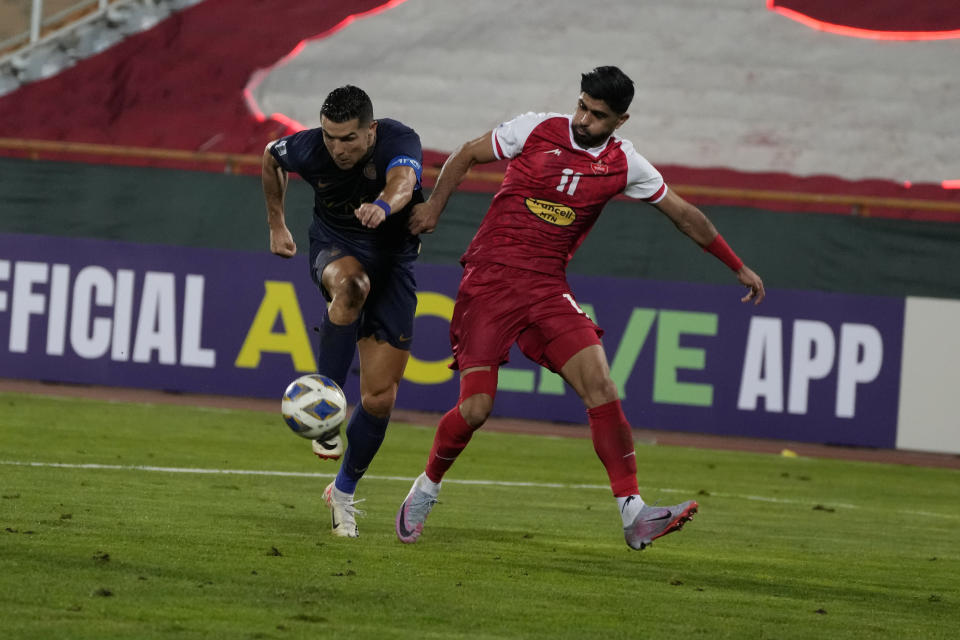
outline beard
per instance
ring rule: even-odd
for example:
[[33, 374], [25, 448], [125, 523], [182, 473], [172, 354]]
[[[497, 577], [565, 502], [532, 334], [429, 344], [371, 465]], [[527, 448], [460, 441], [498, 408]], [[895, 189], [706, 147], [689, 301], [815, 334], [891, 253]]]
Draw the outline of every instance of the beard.
[[603, 143], [609, 136], [609, 134], [591, 136], [582, 128], [574, 126], [571, 130], [573, 138], [577, 145], [583, 148], [588, 149], [596, 147]]

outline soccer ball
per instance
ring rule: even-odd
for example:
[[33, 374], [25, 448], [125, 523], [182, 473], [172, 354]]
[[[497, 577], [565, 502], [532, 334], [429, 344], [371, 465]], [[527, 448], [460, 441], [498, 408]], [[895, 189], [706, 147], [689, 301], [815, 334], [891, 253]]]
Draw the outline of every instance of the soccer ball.
[[346, 417], [347, 405], [345, 394], [336, 382], [326, 376], [318, 374], [303, 375], [290, 383], [282, 397], [281, 412], [286, 423], [295, 434], [307, 439], [325, 439], [336, 434]]

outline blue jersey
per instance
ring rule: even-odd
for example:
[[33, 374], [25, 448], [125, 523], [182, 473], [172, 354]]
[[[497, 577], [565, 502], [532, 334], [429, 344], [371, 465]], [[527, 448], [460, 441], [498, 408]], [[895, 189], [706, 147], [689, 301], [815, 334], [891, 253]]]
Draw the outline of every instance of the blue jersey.
[[[320, 128], [305, 130], [279, 139], [271, 149], [271, 154], [285, 171], [297, 173], [312, 186], [315, 194], [313, 222], [310, 237], [333, 232], [352, 242], [393, 253], [416, 255], [419, 250], [419, 240], [408, 231], [408, 222], [412, 206], [424, 200], [420, 183], [422, 156], [420, 139], [414, 130], [393, 119], [378, 119], [375, 143], [367, 156], [350, 169], [344, 170], [337, 167], [324, 144]], [[411, 166], [416, 172], [417, 182], [411, 202], [401, 210], [392, 212], [383, 223], [375, 229], [364, 228], [353, 212], [363, 203], [374, 202], [385, 187], [387, 171], [400, 165]]]

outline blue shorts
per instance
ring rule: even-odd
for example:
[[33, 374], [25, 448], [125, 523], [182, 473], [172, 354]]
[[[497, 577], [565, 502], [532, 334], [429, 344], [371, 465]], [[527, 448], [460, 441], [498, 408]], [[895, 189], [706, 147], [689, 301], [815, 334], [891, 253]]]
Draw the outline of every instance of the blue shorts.
[[358, 338], [372, 337], [384, 341], [401, 350], [410, 350], [412, 344], [414, 319], [417, 303], [414, 264], [419, 248], [419, 241], [411, 237], [416, 244], [407, 243], [402, 251], [386, 250], [362, 239], [355, 239], [315, 224], [310, 230], [310, 253], [311, 277], [329, 303], [331, 297], [322, 285], [322, 273], [328, 264], [345, 256], [352, 256], [361, 263], [371, 283], [371, 287], [359, 319]]

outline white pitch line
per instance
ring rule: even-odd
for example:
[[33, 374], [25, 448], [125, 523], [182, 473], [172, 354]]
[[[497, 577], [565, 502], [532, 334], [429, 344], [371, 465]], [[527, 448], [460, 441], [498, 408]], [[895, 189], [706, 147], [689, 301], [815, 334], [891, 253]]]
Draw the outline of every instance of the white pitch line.
[[[711, 492], [709, 496], [716, 497], [742, 499], [754, 501], [788, 504], [809, 504], [810, 501], [804, 500], [786, 499], [763, 496], [736, 494], [730, 494], [718, 492]], [[852, 509], [859, 509], [859, 505], [844, 503], [829, 502], [831, 507], [836, 507]], [[944, 516], [948, 518], [953, 516]]]
[[294, 472], [259, 470], [241, 470], [165, 467], [142, 465], [116, 465], [89, 463], [64, 463], [42, 462], [12, 461], [0, 460], [0, 465], [51, 468], [62, 468], [88, 470], [110, 470], [143, 471], [167, 473], [182, 473], [220, 475], [239, 475], [331, 478], [337, 474], [325, 474], [302, 472]]
[[[117, 465], [90, 463], [65, 463], [0, 460], [0, 465], [41, 468], [61, 468], [85, 470], [109, 470], [216, 475], [234, 475], [280, 477], [334, 478], [337, 474], [327, 473], [264, 470], [216, 469], [150, 466], [146, 465]], [[444, 479], [444, 483], [464, 485], [533, 488], [609, 490], [609, 485], [482, 480], [452, 479]], [[742, 494], [711, 492], [710, 497], [746, 500], [782, 504], [809, 505], [812, 500], [801, 500]], [[414, 482], [415, 477], [395, 476], [365, 475], [363, 479], [408, 482]], [[960, 515], [910, 511], [901, 511], [900, 513], [952, 519], [960, 519]], [[666, 488], [646, 488], [647, 493], [677, 493], [689, 495], [694, 492], [689, 490]], [[859, 509], [859, 505], [832, 502], [828, 502], [831, 508]]]

